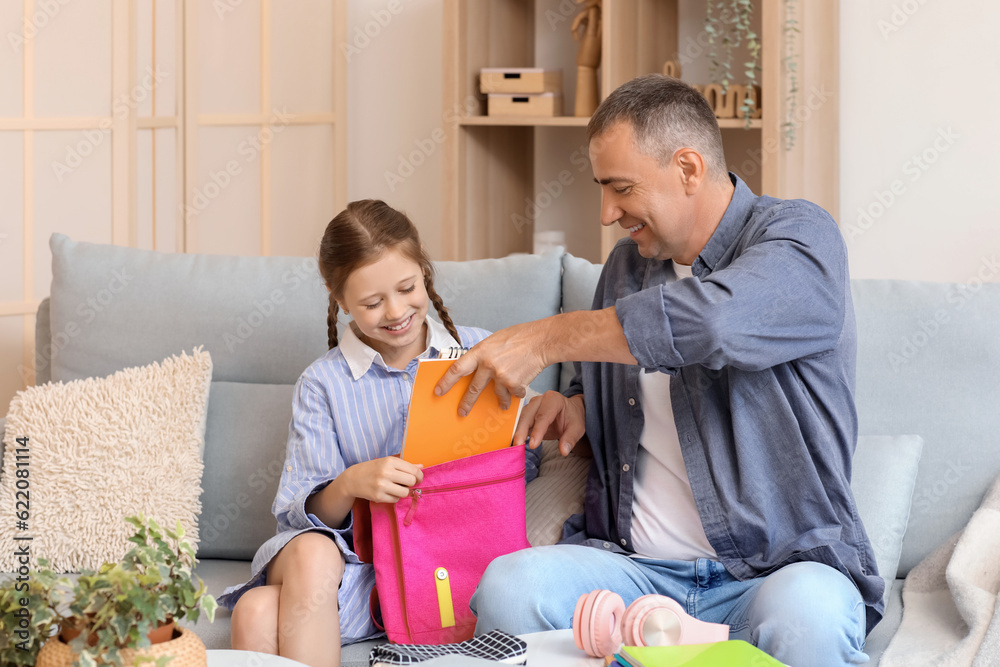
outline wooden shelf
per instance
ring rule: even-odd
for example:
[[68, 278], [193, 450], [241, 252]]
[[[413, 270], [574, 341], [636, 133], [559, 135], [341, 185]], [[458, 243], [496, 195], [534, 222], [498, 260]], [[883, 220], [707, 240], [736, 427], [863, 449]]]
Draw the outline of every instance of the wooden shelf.
[[[544, 21], [539, 10], [556, 6], [551, 0], [444, 0], [443, 89], [447, 122], [443, 147], [442, 214], [443, 259], [460, 260], [504, 256], [513, 252], [531, 252], [536, 216], [548, 216], [547, 225], [554, 219], [577, 245], [574, 253], [602, 262], [617, 239], [615, 228], [584, 234], [569, 226], [582, 219], [596, 221], [596, 215], [579, 209], [581, 189], [561, 198], [551, 193], [564, 191], [557, 178], [575, 184], [589, 181], [584, 129], [591, 119], [582, 117], [488, 117], [486, 100], [479, 90], [478, 75], [483, 67], [542, 67], [563, 69], [565, 112], [572, 113], [576, 45], [568, 29], [574, 13], [547, 13]], [[781, 0], [753, 0], [762, 45], [759, 80], [764, 118], [751, 120], [749, 133], [742, 118], [719, 120], [728, 164], [755, 192], [783, 198], [804, 198], [823, 206], [836, 218], [838, 214], [838, 81], [839, 33], [837, 26], [840, 0], [800, 4], [794, 17], [799, 30], [790, 36], [786, 31], [785, 8]], [[691, 36], [681, 36], [679, 0], [603, 0], [600, 99], [635, 76], [661, 71], [664, 62], [687, 54]], [[790, 38], [797, 58], [798, 101], [790, 122], [784, 45]], [[795, 147], [783, 144], [785, 122], [795, 124]], [[537, 127], [580, 128], [558, 133], [535, 133]], [[684, 79], [703, 76], [696, 67], [685, 66]]]
[[464, 126], [490, 126], [494, 127], [511, 126], [572, 127], [586, 127], [591, 117], [559, 116], [555, 117], [503, 116], [470, 116], [459, 119], [458, 124]]
[[[458, 119], [458, 124], [462, 126], [525, 126], [548, 127], [587, 127], [590, 117], [561, 116], [557, 117], [484, 116], [470, 116]], [[746, 129], [746, 122], [742, 119], [718, 119], [719, 129]], [[750, 129], [760, 129], [764, 126], [762, 119], [751, 119]]]
[[763, 119], [751, 119], [749, 128], [746, 127], [746, 121], [742, 119], [718, 119], [718, 124], [721, 129], [763, 129]]

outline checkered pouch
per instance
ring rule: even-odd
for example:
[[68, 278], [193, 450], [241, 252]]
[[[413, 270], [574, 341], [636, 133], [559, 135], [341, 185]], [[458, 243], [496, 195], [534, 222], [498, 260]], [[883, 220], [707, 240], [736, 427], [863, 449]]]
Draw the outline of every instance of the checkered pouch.
[[524, 665], [526, 661], [527, 644], [519, 638], [499, 630], [494, 630], [484, 635], [459, 643], [435, 645], [403, 644], [385, 644], [374, 647], [369, 656], [369, 665], [390, 665], [394, 666], [411, 665], [447, 655], [455, 655], [483, 659], [511, 665]]

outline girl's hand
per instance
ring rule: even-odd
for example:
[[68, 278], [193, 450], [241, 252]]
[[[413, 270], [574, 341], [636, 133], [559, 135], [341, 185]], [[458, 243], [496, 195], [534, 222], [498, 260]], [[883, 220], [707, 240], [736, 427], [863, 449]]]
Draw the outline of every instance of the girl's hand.
[[351, 466], [345, 472], [349, 477], [348, 491], [352, 496], [376, 502], [394, 503], [409, 494], [409, 489], [423, 479], [422, 465], [413, 464], [394, 456], [371, 460]]

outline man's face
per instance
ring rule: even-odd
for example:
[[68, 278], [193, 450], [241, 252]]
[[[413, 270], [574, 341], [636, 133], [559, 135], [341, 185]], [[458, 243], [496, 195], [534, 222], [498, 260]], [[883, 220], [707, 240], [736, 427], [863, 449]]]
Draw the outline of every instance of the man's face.
[[693, 198], [686, 195], [676, 158], [664, 167], [653, 157], [641, 153], [635, 145], [631, 123], [619, 122], [591, 140], [589, 152], [595, 179], [602, 187], [601, 224], [605, 226], [618, 225], [627, 230], [630, 236], [638, 245], [638, 251], [643, 257], [663, 260], [681, 257], [687, 247], [694, 225]]

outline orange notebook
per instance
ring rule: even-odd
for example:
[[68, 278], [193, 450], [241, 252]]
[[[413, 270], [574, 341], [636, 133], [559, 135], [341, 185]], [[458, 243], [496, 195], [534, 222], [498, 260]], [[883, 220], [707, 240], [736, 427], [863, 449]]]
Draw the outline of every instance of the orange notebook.
[[480, 395], [469, 414], [463, 418], [458, 415], [458, 407], [471, 382], [472, 374], [462, 378], [442, 397], [434, 395], [434, 388], [455, 359], [422, 359], [418, 364], [411, 395], [401, 457], [405, 460], [426, 467], [510, 446], [514, 431], [521, 401], [519, 397], [512, 397], [510, 409], [502, 410], [492, 380]]

